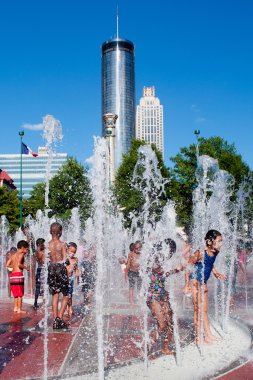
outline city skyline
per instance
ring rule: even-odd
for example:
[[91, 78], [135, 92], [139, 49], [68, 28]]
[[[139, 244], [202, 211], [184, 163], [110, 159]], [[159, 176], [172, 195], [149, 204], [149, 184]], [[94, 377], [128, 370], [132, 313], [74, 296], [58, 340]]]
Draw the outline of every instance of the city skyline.
[[[205, 4], [199, 0], [189, 4], [186, 0], [176, 4], [162, 0], [157, 8], [145, 1], [136, 3], [131, 0], [127, 3], [119, 0], [120, 28], [120, 37], [132, 40], [136, 47], [136, 99], [140, 98], [143, 86], [156, 86], [164, 106], [164, 119], [165, 163], [170, 165], [169, 157], [175, 155], [181, 148], [195, 142], [194, 130], [199, 128], [203, 137], [218, 135], [234, 144], [246, 162], [253, 168], [253, 158], [251, 152], [253, 109], [253, 74], [252, 70], [253, 54], [250, 48], [253, 34], [252, 18], [253, 4], [249, 1], [217, 2]], [[93, 135], [101, 135], [101, 73], [100, 50], [102, 42], [116, 36], [116, 2], [89, 4], [74, 0], [70, 7], [68, 0], [52, 2], [48, 0], [33, 2], [29, 0], [25, 3], [12, 0], [1, 5], [1, 41], [2, 59], [0, 65], [0, 77], [1, 85], [0, 96], [1, 106], [0, 121], [2, 142], [0, 153], [15, 153], [19, 151], [19, 140], [18, 131], [26, 124], [24, 140], [34, 151], [42, 142], [40, 127], [43, 115], [51, 114], [62, 122], [64, 139], [58, 150], [75, 156], [83, 163], [92, 153]]]

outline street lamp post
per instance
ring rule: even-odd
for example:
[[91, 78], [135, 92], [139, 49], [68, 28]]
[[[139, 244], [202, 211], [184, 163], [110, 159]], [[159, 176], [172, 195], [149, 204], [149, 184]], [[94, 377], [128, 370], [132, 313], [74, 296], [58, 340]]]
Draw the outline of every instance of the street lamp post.
[[20, 192], [19, 196], [20, 202], [20, 228], [22, 225], [22, 217], [23, 201], [22, 196], [23, 198], [22, 181], [22, 138], [24, 135], [24, 131], [19, 131], [20, 141], [21, 142], [20, 147]]
[[198, 159], [199, 156], [199, 141], [198, 139], [200, 134], [200, 130], [195, 130], [194, 133], [196, 137], [196, 153]]
[[103, 119], [105, 127], [105, 136], [108, 142], [109, 158], [109, 185], [110, 187], [115, 178], [115, 147], [114, 143], [115, 139], [115, 124], [118, 117], [116, 114], [112, 113], [107, 113], [103, 115]]

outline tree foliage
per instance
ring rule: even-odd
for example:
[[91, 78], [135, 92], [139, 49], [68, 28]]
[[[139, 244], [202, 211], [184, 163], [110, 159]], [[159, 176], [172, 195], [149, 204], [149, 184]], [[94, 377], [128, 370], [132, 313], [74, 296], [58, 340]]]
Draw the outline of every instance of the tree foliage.
[[[176, 204], [176, 207], [179, 223], [188, 230], [191, 223], [192, 209], [192, 194], [197, 184], [196, 182], [195, 173], [197, 165], [196, 150], [196, 146], [192, 144], [188, 147], [181, 148], [179, 153], [171, 159], [174, 164], [174, 167], [169, 169], [171, 178], [171, 195]], [[235, 183], [234, 198], [235, 200], [235, 195], [244, 177], [249, 175], [251, 169], [243, 160], [241, 156], [237, 151], [234, 144], [230, 144], [223, 138], [216, 136], [207, 139], [199, 138], [199, 155], [208, 155], [218, 160], [219, 168], [227, 171], [235, 177]]]
[[[138, 188], [134, 186], [133, 177], [135, 166], [138, 160], [138, 148], [147, 144], [143, 141], [139, 140], [133, 140], [132, 143], [131, 148], [128, 153], [123, 156], [122, 162], [117, 172], [114, 189], [114, 193], [116, 197], [117, 203], [123, 211], [126, 226], [129, 226], [131, 223], [131, 214], [138, 216], [141, 212], [144, 201], [142, 193]], [[158, 162], [158, 166], [162, 174], [163, 178], [168, 178], [168, 171], [163, 161], [161, 153], [157, 150], [156, 146], [152, 144], [151, 146], [156, 155]], [[153, 204], [153, 211], [158, 217], [160, 208], [157, 203], [161, 206], [167, 198], [168, 194], [166, 192], [159, 195], [159, 202], [154, 203]], [[144, 182], [140, 178], [139, 183], [140, 186], [145, 186]], [[141, 174], [141, 170], [139, 167], [138, 169]]]
[[[87, 169], [85, 168], [73, 158], [69, 158], [65, 164], [61, 167], [56, 175], [52, 177], [49, 183], [49, 201], [50, 215], [54, 215], [64, 220], [70, 219], [71, 214], [71, 210], [76, 207], [79, 207], [81, 219], [84, 221], [90, 216], [92, 204], [92, 198], [87, 173]], [[45, 184], [41, 183], [35, 186], [32, 191], [29, 199], [26, 204], [26, 212], [34, 216], [38, 209], [44, 210], [45, 206]]]
[[9, 224], [10, 231], [11, 233], [15, 231], [19, 226], [19, 202], [18, 193], [16, 190], [12, 191], [8, 191], [5, 187], [1, 187], [0, 190], [0, 216], [5, 215], [8, 220]]

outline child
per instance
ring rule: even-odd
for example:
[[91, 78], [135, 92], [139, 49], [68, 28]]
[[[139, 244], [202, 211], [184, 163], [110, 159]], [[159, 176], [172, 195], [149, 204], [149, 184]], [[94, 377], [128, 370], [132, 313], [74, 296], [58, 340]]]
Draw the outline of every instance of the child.
[[77, 249], [77, 244], [73, 242], [69, 242], [67, 246], [67, 256], [66, 265], [67, 271], [69, 278], [69, 293], [68, 310], [68, 314], [71, 319], [73, 313], [72, 302], [73, 293], [74, 281], [74, 276], [78, 277], [77, 278], [77, 282], [79, 283], [78, 261], [79, 260], [75, 256]]
[[152, 267], [147, 269], [151, 272], [149, 275], [150, 280], [147, 298], [147, 304], [154, 318], [156, 319], [158, 327], [158, 331], [155, 330], [150, 333], [151, 343], [155, 343], [159, 336], [159, 335], [163, 335], [163, 344], [162, 353], [166, 355], [171, 355], [175, 353], [169, 349], [169, 344], [171, 343], [173, 331], [173, 313], [170, 302], [169, 292], [165, 288], [165, 281], [168, 276], [183, 270], [183, 265], [177, 268], [168, 272], [164, 273], [163, 262], [168, 261], [176, 250], [176, 243], [171, 239], [165, 239], [165, 244], [169, 247], [169, 252], [165, 252], [165, 256], [161, 251], [162, 247], [162, 243], [160, 242], [154, 246], [157, 252], [154, 258]]
[[[49, 243], [49, 254], [50, 262], [48, 268], [48, 279], [49, 291], [52, 296], [52, 305], [54, 321], [53, 324], [53, 329], [59, 329], [68, 327], [62, 318], [67, 305], [69, 299], [68, 295], [69, 291], [69, 283], [67, 271], [65, 264], [66, 258], [66, 243], [61, 241], [60, 238], [62, 234], [62, 226], [58, 223], [54, 222], [50, 227], [50, 234], [52, 235], [52, 239]], [[58, 313], [59, 292], [63, 294], [60, 310]]]
[[37, 248], [35, 252], [35, 257], [37, 264], [36, 281], [35, 294], [34, 309], [38, 309], [38, 297], [44, 295], [45, 272], [45, 240], [42, 238], [40, 238], [36, 240], [36, 244]]
[[[206, 248], [204, 254], [204, 261], [202, 252], [199, 250], [194, 253], [194, 256], [189, 259], [189, 263], [194, 264], [194, 267], [190, 273], [191, 286], [192, 292], [192, 297], [194, 309], [194, 320], [196, 344], [198, 345], [202, 343], [201, 328], [202, 302], [203, 302], [203, 316], [204, 338], [204, 344], [212, 344], [212, 341], [221, 340], [213, 335], [210, 329], [207, 312], [208, 312], [208, 295], [207, 282], [212, 272], [215, 277], [222, 280], [226, 279], [225, 275], [217, 272], [216, 268], [214, 267], [214, 263], [222, 245], [222, 236], [220, 232], [216, 230], [209, 230], [205, 236]], [[202, 300], [202, 285], [204, 285], [204, 296]]]
[[29, 250], [27, 255], [26, 256], [26, 261], [25, 263], [28, 268], [29, 266], [29, 271], [27, 279], [28, 280], [27, 287], [27, 293], [30, 295], [34, 295], [35, 285], [35, 270], [36, 266], [35, 253], [35, 240], [33, 235], [31, 231], [30, 230], [29, 223], [25, 222], [27, 223], [22, 224], [21, 229], [21, 230], [25, 236], [27, 241], [29, 245]]
[[19, 313], [26, 313], [22, 309], [22, 298], [24, 294], [24, 282], [23, 269], [29, 270], [29, 268], [24, 265], [25, 256], [29, 250], [29, 245], [26, 241], [22, 240], [17, 243], [17, 251], [13, 253], [6, 263], [6, 267], [12, 269], [10, 276], [10, 286], [14, 299], [14, 312]]
[[142, 281], [139, 270], [140, 270], [140, 259], [142, 244], [140, 241], [136, 241], [133, 247], [131, 243], [130, 246], [130, 250], [125, 270], [125, 278], [126, 282], [128, 278], [129, 283], [129, 301], [131, 305], [134, 305], [134, 288], [136, 284], [138, 292], [140, 291], [142, 283]]
[[[10, 279], [10, 275], [13, 270], [13, 268], [9, 267], [7, 268], [8, 282], [8, 297], [11, 298]], [[5, 256], [6, 261], [6, 265], [9, 259], [13, 254], [17, 252], [17, 248], [15, 247], [11, 247], [11, 248], [6, 254], [6, 258]]]
[[121, 270], [124, 275], [125, 273], [127, 261], [125, 257], [124, 256], [120, 256], [122, 257], [119, 257], [118, 261], [121, 267]]

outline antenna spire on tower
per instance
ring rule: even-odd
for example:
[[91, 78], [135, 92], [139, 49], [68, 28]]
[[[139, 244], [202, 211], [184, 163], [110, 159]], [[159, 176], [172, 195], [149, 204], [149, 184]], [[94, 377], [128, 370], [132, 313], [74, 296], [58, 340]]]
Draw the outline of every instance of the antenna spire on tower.
[[118, 40], [119, 37], [119, 18], [118, 5], [117, 6], [117, 31], [116, 36]]

